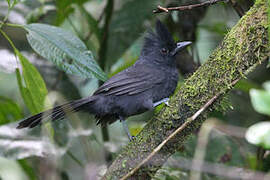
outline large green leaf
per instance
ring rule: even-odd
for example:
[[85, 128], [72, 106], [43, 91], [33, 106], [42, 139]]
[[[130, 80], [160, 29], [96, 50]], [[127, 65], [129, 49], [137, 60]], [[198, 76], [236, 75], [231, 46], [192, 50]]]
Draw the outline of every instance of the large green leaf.
[[15, 121], [21, 118], [22, 118], [22, 112], [19, 106], [12, 100], [8, 98], [0, 96], [0, 125], [5, 124], [10, 122]]
[[108, 80], [106, 75], [97, 64], [93, 57], [92, 53], [90, 52], [82, 41], [70, 32], [60, 28], [48, 25], [42, 24], [30, 24], [23, 27], [28, 31], [27, 37], [28, 41], [34, 50], [39, 54], [45, 58], [51, 61], [55, 64], [61, 69], [68, 73], [73, 74], [80, 75], [88, 78], [93, 75], [97, 78], [103, 81]]
[[18, 69], [16, 70], [16, 74], [20, 91], [26, 105], [29, 109], [32, 114], [40, 113], [43, 109], [43, 105], [46, 97], [48, 93], [47, 90], [45, 83], [43, 79], [36, 68], [16, 49], [15, 48], [15, 52], [19, 59], [21, 63], [22, 67], [22, 77]]

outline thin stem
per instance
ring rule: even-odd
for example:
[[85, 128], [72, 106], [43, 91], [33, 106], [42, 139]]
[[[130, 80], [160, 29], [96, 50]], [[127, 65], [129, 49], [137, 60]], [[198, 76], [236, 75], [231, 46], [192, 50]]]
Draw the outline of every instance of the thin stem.
[[8, 8], [8, 11], [6, 15], [3, 20], [3, 24], [2, 22], [0, 25], [0, 30], [2, 27], [4, 23], [5, 25], [5, 23], [7, 20], [11, 10], [12, 9]]
[[4, 21], [0, 21], [0, 26], [3, 25], [11, 27], [22, 28], [23, 28], [23, 25], [18, 24], [6, 23], [2, 22]]
[[12, 4], [10, 6], [10, 3], [8, 3], [9, 8], [8, 6], [8, 11], [6, 15], [3, 20], [3, 23], [0, 23], [0, 30], [2, 28], [3, 24], [5, 24], [8, 19], [8, 17], [10, 13], [13, 8], [17, 3], [17, 0], [14, 0]]
[[14, 51], [14, 55], [16, 60], [17, 66], [18, 67], [19, 67], [19, 63], [17, 58], [16, 57], [17, 53], [18, 55], [18, 50], [17, 49], [12, 41], [5, 32], [1, 30], [1, 29], [0, 27], [0, 32], [7, 40], [12, 47]]

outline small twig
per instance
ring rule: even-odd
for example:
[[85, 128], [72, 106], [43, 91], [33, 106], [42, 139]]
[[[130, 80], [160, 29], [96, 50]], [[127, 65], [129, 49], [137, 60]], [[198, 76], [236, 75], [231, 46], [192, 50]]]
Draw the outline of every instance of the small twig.
[[[188, 125], [192, 122], [203, 112], [221, 95], [225, 92], [219, 92], [214, 96], [205, 104], [193, 115], [189, 118], [177, 129], [171, 134], [160, 144], [142, 161], [133, 169], [127, 174], [123, 177], [122, 176], [121, 180], [125, 180], [131, 176], [137, 171], [147, 162], [158, 152], [159, 152], [164, 145], [168, 143], [167, 142], [173, 138], [184, 129]], [[230, 86], [234, 86], [240, 79], [240, 77], [232, 82]]]
[[230, 0], [207, 0], [209, 1], [201, 2], [203, 3], [189, 5], [176, 7], [170, 7], [166, 8], [159, 5], [158, 4], [157, 9], [153, 10], [153, 13], [161, 13], [165, 12], [167, 13], [171, 11], [175, 11], [190, 10], [194, 8], [202, 7], [211, 5], [215, 4], [219, 2], [226, 2], [226, 3]]

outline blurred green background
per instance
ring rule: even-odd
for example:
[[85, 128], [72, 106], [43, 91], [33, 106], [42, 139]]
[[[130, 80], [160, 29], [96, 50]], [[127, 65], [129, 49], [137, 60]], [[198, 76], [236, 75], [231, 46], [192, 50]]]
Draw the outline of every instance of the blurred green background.
[[[68, 101], [91, 95], [102, 82], [94, 76], [88, 76], [78, 73], [66, 73], [68, 70], [52, 62], [54, 58], [43, 58], [55, 50], [55, 59], [62, 61], [69, 61], [69, 56], [58, 57], [62, 52], [57, 49], [41, 50], [44, 54], [37, 53], [32, 49], [33, 45], [26, 35], [29, 30], [16, 26], [34, 23], [41, 23], [56, 26], [68, 31], [79, 38], [91, 54], [90, 60], [94, 60], [109, 77], [133, 64], [139, 56], [144, 36], [148, 29], [153, 29], [155, 23], [158, 18], [166, 24], [176, 41], [188, 40], [193, 42], [192, 47], [184, 51], [177, 56], [177, 62], [181, 76], [179, 86], [203, 63], [241, 17], [254, 4], [252, 0], [231, 1], [186, 11], [156, 14], [152, 12], [158, 5], [168, 7], [199, 3], [203, 0], [54, 0], [26, 0], [16, 1], [0, 0], [0, 22], [12, 23], [9, 25], [1, 25], [0, 29], [11, 39], [18, 50], [38, 71], [37, 73], [31, 65], [21, 66], [22, 59], [15, 57], [14, 50], [4, 36], [0, 32], [0, 179], [4, 180], [37, 179], [77, 179], [99, 179], [106, 171], [107, 167], [122, 148], [129, 142], [120, 123], [116, 122], [102, 130], [96, 126], [94, 117], [88, 114], [80, 113], [61, 121], [51, 123], [29, 130], [15, 130], [18, 120], [28, 116], [35, 112], [26, 101], [27, 97], [22, 97], [23, 91], [18, 81], [18, 75], [22, 77], [22, 86], [27, 85], [27, 76], [31, 84], [31, 77], [21, 73], [24, 69], [34, 76], [40, 73], [42, 77], [38, 78], [39, 86], [44, 86], [45, 108]], [[267, 148], [270, 140], [263, 144], [259, 142], [257, 146], [247, 142], [244, 136], [245, 132], [251, 125], [263, 121], [269, 121], [270, 109], [270, 93], [266, 82], [264, 89], [262, 84], [270, 79], [270, 72], [266, 62], [238, 84], [226, 97], [226, 102], [232, 108], [223, 112], [214, 112], [211, 116], [224, 125], [219, 128], [213, 128], [208, 137], [207, 153], [204, 160], [216, 167], [220, 164], [230, 168], [236, 167], [251, 169], [255, 171], [268, 172], [270, 165], [270, 157]], [[184, 167], [183, 161], [191, 162], [198, 144], [197, 134], [193, 134], [180, 151], [173, 155], [153, 179], [190, 179], [190, 167]], [[137, 134], [147, 122], [154, 112], [148, 112], [128, 119], [128, 125], [133, 135]], [[202, 179], [228, 179], [224, 175], [204, 170]], [[231, 132], [224, 131], [225, 125], [231, 125]], [[233, 126], [241, 129], [238, 135]], [[269, 128], [265, 135], [270, 135]], [[254, 93], [249, 93], [252, 88]], [[44, 46], [49, 45], [44, 42]]]

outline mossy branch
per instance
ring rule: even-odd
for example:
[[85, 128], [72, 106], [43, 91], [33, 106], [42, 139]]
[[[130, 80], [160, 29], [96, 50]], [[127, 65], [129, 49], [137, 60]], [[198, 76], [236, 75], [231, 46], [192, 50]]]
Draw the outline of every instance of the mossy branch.
[[[171, 99], [170, 106], [165, 108], [151, 120], [139, 134], [134, 141], [128, 144], [117, 157], [106, 173], [103, 179], [119, 179], [127, 174], [141, 162], [148, 157], [149, 154], [171, 134], [213, 97], [217, 94], [229, 91], [232, 87], [233, 82], [238, 79], [243, 78], [270, 55], [270, 49], [267, 29], [268, 25], [267, 18], [267, 4], [266, 0], [257, 0], [256, 4], [240, 20], [231, 30], [226, 36], [221, 44], [212, 54], [206, 63], [199, 68], [191, 77], [187, 79], [185, 83], [176, 93]], [[188, 136], [198, 129], [206, 118], [208, 113], [214, 110], [222, 109], [221, 97], [210, 106], [194, 121], [190, 123], [180, 132], [170, 140], [147, 162], [134, 173], [130, 179], [150, 179], [172, 154], [181, 147]]]

